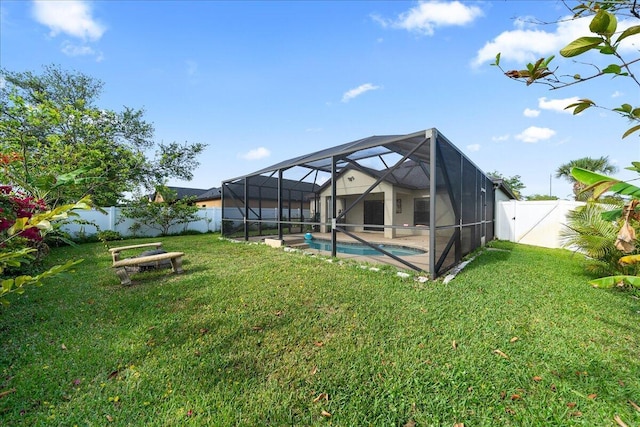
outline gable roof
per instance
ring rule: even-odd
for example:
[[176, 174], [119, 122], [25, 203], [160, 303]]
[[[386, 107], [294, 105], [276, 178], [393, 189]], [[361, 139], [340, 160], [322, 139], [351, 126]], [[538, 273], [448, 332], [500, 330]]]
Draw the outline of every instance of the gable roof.
[[[165, 186], [170, 190], [176, 192], [176, 200], [179, 200], [188, 197], [192, 196], [196, 197], [201, 194], [207, 191], [206, 189], [199, 189], [183, 187]], [[159, 192], [156, 192], [156, 196], [157, 194]]]
[[200, 194], [196, 197], [196, 201], [212, 200], [219, 199], [220, 199], [222, 194], [221, 189], [221, 187], [213, 187], [208, 190], [207, 190]]
[[[248, 184], [248, 199], [255, 199], [278, 200], [278, 191], [279, 185], [277, 177], [253, 176], [247, 178]], [[320, 188], [317, 184], [287, 179], [282, 179], [280, 183], [280, 187], [283, 192], [286, 199], [294, 201], [302, 201], [309, 199], [309, 193], [314, 193]], [[241, 198], [244, 193], [244, 182], [226, 183], [227, 189], [233, 197]]]
[[503, 179], [499, 178], [494, 178], [490, 177], [496, 189], [499, 189], [511, 199], [516, 200], [518, 200], [518, 198], [509, 186]]

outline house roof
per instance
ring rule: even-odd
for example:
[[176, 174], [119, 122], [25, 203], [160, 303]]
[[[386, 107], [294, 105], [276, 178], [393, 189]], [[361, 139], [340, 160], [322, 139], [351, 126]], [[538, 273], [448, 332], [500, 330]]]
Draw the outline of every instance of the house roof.
[[494, 184], [495, 188], [499, 189], [504, 193], [510, 198], [515, 200], [519, 199], [518, 198], [509, 186], [503, 179], [499, 178], [491, 178], [491, 179]]
[[[248, 180], [248, 198], [255, 199], [278, 200], [278, 178], [266, 176], [251, 176]], [[308, 193], [314, 193], [320, 188], [319, 185], [302, 181], [282, 179], [281, 184], [281, 188], [284, 194], [284, 198], [296, 201], [304, 200], [308, 199]], [[228, 183], [226, 188], [233, 193], [234, 197], [242, 198], [244, 193], [244, 182], [237, 182], [235, 183]]]
[[196, 197], [196, 201], [213, 200], [222, 198], [221, 197], [221, 187], [214, 187], [207, 190], [200, 194]]
[[203, 193], [207, 191], [206, 189], [197, 189], [193, 188], [181, 187], [167, 186], [166, 188], [176, 192], [176, 199], [179, 200], [186, 197], [192, 196], [196, 197]]

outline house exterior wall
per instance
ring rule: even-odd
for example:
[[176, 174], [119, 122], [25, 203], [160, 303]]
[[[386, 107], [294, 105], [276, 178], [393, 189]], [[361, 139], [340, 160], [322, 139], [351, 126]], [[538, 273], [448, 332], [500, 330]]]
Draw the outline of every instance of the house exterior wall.
[[499, 202], [512, 200], [511, 197], [510, 197], [499, 188], [497, 188], [495, 192], [495, 198], [496, 206]]
[[[387, 182], [381, 182], [363, 200], [384, 200], [384, 213], [385, 225], [404, 226], [408, 228], [384, 228], [384, 236], [391, 239], [397, 236], [420, 235], [429, 236], [428, 227], [417, 231], [414, 227], [414, 205], [415, 199], [429, 198], [429, 189], [415, 190], [397, 188]], [[339, 177], [336, 184], [337, 202], [337, 211], [341, 212], [354, 201], [371, 186], [375, 183], [376, 179], [362, 172], [353, 170], [347, 172]], [[329, 186], [320, 193], [320, 221], [324, 224], [320, 227], [322, 232], [331, 232], [330, 226], [331, 216], [329, 212], [330, 206], [331, 187]], [[437, 203], [447, 208], [438, 210], [439, 220], [444, 220], [448, 223], [455, 223], [455, 215], [451, 207], [451, 202], [445, 194], [438, 194]], [[342, 222], [349, 224], [364, 224], [364, 203], [359, 203], [350, 210]], [[364, 225], [346, 227], [349, 231], [358, 232], [364, 231]]]
[[[416, 192], [411, 192], [407, 190], [395, 188], [395, 202], [393, 203], [394, 209], [394, 217], [396, 225], [404, 225], [409, 226], [413, 225], [414, 200], [416, 197]], [[411, 230], [405, 230], [399, 229], [395, 232], [400, 235], [411, 234]]]
[[[344, 211], [346, 207], [375, 183], [376, 179], [365, 173], [355, 170], [350, 170], [338, 177], [336, 184], [336, 208], [338, 213]], [[331, 232], [330, 224], [332, 217], [330, 212], [331, 194], [331, 186], [327, 186], [320, 194], [320, 219], [323, 224], [321, 227], [321, 232]], [[349, 211], [346, 216], [341, 222], [356, 224], [362, 224], [364, 217], [364, 203], [360, 203]], [[365, 200], [385, 200], [385, 193], [393, 191], [393, 187], [385, 182], [381, 182], [366, 196]], [[388, 218], [391, 218], [390, 209], [385, 203], [385, 223], [388, 223]], [[347, 229], [354, 232], [363, 231], [363, 226], [351, 226]]]
[[[369, 187], [375, 183], [376, 179], [375, 179], [369, 175], [357, 170], [351, 170], [346, 172], [338, 178], [336, 185], [336, 192], [337, 196], [352, 195], [359, 195], [365, 192]], [[379, 193], [384, 192], [384, 187], [386, 183], [381, 183], [372, 190], [372, 193]], [[325, 191], [328, 196], [332, 193], [328, 187]]]
[[218, 199], [206, 200], [199, 200], [195, 202], [196, 205], [201, 208], [214, 208], [212, 207], [221, 208], [222, 206], [221, 200], [219, 197]]

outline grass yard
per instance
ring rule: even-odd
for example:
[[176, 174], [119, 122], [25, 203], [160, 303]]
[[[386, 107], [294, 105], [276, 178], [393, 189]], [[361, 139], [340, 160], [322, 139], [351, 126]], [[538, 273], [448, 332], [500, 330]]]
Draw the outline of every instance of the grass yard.
[[[85, 257], [75, 273], [11, 299], [13, 304], [0, 310], [0, 425], [125, 426], [259, 426], [263, 425], [424, 426], [595, 426], [640, 425], [640, 292], [593, 289], [587, 283], [578, 257], [568, 252], [497, 242], [491, 244], [505, 251], [485, 251], [448, 284], [397, 277], [389, 266], [378, 272], [258, 245], [232, 243], [213, 234], [162, 238], [166, 251], [186, 251], [183, 276], [164, 271], [134, 275], [134, 286], [122, 287], [111, 267], [111, 257], [101, 243], [53, 250], [50, 261]], [[117, 246], [153, 241], [140, 238], [112, 245]]]

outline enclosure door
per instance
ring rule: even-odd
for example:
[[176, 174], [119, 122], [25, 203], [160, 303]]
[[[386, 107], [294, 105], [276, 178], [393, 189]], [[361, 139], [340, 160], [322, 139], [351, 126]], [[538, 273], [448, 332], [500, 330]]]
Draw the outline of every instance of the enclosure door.
[[384, 225], [384, 201], [380, 200], [364, 200], [364, 223], [365, 225], [364, 230], [382, 231], [382, 229], [377, 227], [370, 227], [366, 225]]

